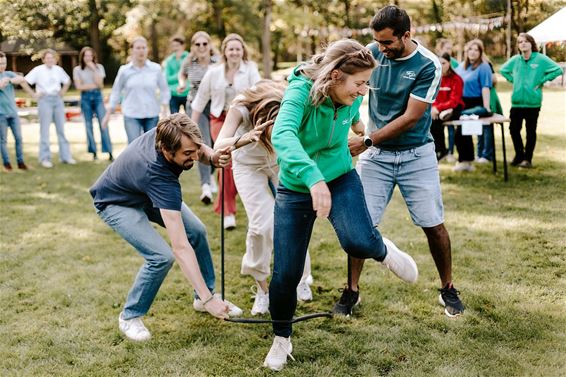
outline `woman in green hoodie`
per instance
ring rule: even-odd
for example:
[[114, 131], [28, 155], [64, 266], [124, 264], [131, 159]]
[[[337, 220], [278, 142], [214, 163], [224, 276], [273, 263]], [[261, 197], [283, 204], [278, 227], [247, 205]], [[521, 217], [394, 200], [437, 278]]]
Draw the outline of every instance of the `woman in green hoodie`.
[[[508, 60], [501, 68], [500, 72], [507, 80], [513, 84], [513, 90], [511, 100], [512, 104], [510, 112], [510, 131], [515, 151], [515, 156], [510, 165], [526, 168], [532, 167], [532, 158], [535, 147], [537, 122], [542, 102], [542, 88], [544, 83], [552, 80], [563, 73], [562, 69], [556, 63], [546, 56], [537, 52], [537, 46], [533, 37], [526, 33], [520, 33], [517, 39], [519, 53]], [[523, 120], [525, 121], [526, 135], [526, 146], [521, 137], [521, 131]]]
[[372, 258], [382, 263], [404, 281], [415, 282], [418, 276], [417, 265], [409, 255], [400, 250], [390, 241], [382, 237], [372, 223], [366, 205], [360, 180], [352, 165], [352, 158], [347, 145], [349, 129], [363, 135], [364, 126], [360, 120], [359, 110], [363, 97], [368, 92], [368, 81], [376, 64], [370, 51], [354, 40], [345, 39], [330, 44], [325, 51], [315, 56], [306, 64], [296, 67], [291, 75], [272, 134], [272, 142], [278, 157], [280, 183], [277, 189], [274, 213], [274, 265], [272, 278], [269, 289], [270, 311], [272, 319], [280, 321], [273, 324], [275, 339], [263, 365], [273, 370], [282, 370], [292, 350], [290, 339], [292, 325], [283, 321], [291, 320], [296, 308], [296, 288], [301, 278], [308, 246], [316, 217], [328, 218], [335, 230], [342, 248], [350, 255], [357, 258]]

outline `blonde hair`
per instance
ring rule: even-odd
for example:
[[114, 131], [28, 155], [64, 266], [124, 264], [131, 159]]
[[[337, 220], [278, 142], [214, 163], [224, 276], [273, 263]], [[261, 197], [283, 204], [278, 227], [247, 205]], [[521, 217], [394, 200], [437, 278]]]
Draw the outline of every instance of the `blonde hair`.
[[[484, 47], [483, 42], [479, 39], [474, 39], [465, 44], [464, 52], [465, 50], [464, 69], [466, 69], [471, 65], [472, 65], [472, 69], [475, 69], [481, 64], [485, 61], [484, 52]], [[479, 49], [480, 55], [476, 62], [473, 65], [470, 61], [468, 56], [468, 52], [469, 48], [474, 45]]]
[[148, 44], [147, 39], [142, 36], [137, 36], [132, 40], [130, 44], [130, 48], [133, 48], [136, 42], [143, 42], [147, 46]]
[[46, 55], [51, 54], [54, 58], [56, 62], [59, 60], [59, 56], [57, 52], [54, 49], [48, 48], [40, 52], [41, 59], [43, 62], [46, 56]]
[[[329, 90], [339, 82], [331, 79], [331, 75], [334, 70], [338, 70], [343, 73], [349, 75], [375, 68], [376, 62], [369, 50], [358, 42], [351, 39], [343, 39], [332, 43], [321, 53], [314, 56], [301, 69], [304, 75], [311, 79], [313, 83], [310, 93], [310, 97], [313, 105], [318, 107], [329, 95]], [[340, 77], [339, 81], [343, 81], [345, 79]]]
[[210, 56], [214, 56], [219, 55], [219, 53], [215, 46], [213, 45], [211, 36], [206, 32], [204, 31], [196, 31], [191, 38], [191, 45], [189, 55], [188, 54], [189, 61], [191, 61], [195, 59], [196, 55], [195, 51], [193, 50], [193, 46], [196, 42], [196, 40], [200, 38], [204, 38], [206, 39], [208, 44], [209, 44], [209, 48]]
[[158, 150], [164, 149], [174, 154], [181, 146], [182, 135], [186, 136], [192, 141], [200, 147], [203, 144], [202, 135], [197, 124], [193, 121], [184, 113], [177, 113], [160, 120], [157, 126], [156, 133], [156, 141], [155, 145]]
[[232, 41], [237, 41], [241, 43], [243, 50], [243, 56], [242, 60], [245, 62], [249, 61], [248, 60], [248, 49], [243, 39], [240, 35], [235, 33], [230, 33], [232, 34], [227, 35], [222, 42], [221, 47], [222, 60], [225, 64], [227, 61], [225, 54], [225, 51], [227, 47], [227, 44]]
[[[245, 106], [248, 110], [250, 114], [250, 120], [252, 127], [274, 119], [277, 117], [286, 87], [286, 83], [269, 80], [261, 80], [253, 86], [247, 89], [235, 98], [233, 102], [233, 106]], [[267, 132], [263, 132], [260, 137], [260, 142], [270, 154], [275, 153]]]

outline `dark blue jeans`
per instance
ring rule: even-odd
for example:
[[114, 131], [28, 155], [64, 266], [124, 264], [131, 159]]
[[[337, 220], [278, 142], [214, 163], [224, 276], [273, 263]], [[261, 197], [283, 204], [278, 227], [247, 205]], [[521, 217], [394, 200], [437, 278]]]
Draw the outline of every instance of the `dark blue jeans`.
[[112, 153], [112, 146], [108, 126], [104, 129], [102, 128], [101, 123], [106, 113], [105, 107], [104, 106], [102, 94], [100, 90], [89, 90], [81, 92], [81, 109], [84, 117], [87, 139], [87, 147], [89, 153], [97, 153], [97, 148], [94, 135], [93, 126], [93, 117], [96, 115], [99, 124], [101, 137], [101, 149], [103, 153]]
[[124, 116], [124, 123], [128, 141], [128, 145], [129, 144], [138, 137], [144, 133], [156, 127], [159, 120], [159, 116], [148, 118], [135, 118]]
[[187, 112], [186, 101], [187, 103], [187, 97], [185, 96], [176, 96], [172, 95], [169, 102], [170, 113], [173, 114], [178, 113], [182, 105], [183, 109], [184, 108], [185, 112]]
[[[310, 193], [302, 193], [290, 190], [280, 184], [277, 190], [274, 213], [274, 265], [272, 278], [269, 289], [271, 318], [275, 320], [291, 320], [296, 308], [296, 288], [302, 276], [306, 254], [316, 217]], [[363, 259], [371, 258], [381, 261], [385, 258], [386, 250], [379, 232], [373, 225], [367, 208], [360, 178], [355, 170], [352, 170], [327, 184], [331, 193], [332, 204], [329, 219], [337, 234], [341, 247], [351, 256]], [[290, 337], [293, 325], [274, 323], [273, 329], [276, 336]]]

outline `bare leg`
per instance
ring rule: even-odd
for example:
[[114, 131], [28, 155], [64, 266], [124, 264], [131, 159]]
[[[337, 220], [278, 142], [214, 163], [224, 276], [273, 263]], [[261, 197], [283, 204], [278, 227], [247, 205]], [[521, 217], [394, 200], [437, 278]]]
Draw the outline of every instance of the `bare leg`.
[[351, 259], [351, 281], [348, 282], [348, 286], [350, 290], [354, 291], [358, 291], [358, 285], [363, 267], [364, 263], [364, 259], [360, 259], [352, 257], [350, 257]]
[[433, 258], [439, 274], [442, 286], [443, 287], [452, 282], [451, 245], [449, 235], [443, 223], [434, 227], [428, 228], [422, 228], [426, 235], [428, 240], [429, 248]]

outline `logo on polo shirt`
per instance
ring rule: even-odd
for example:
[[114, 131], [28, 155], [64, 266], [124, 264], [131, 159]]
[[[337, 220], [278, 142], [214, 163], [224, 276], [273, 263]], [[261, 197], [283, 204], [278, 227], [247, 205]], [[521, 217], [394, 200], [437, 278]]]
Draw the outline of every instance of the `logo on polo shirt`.
[[531, 63], [530, 66], [533, 70], [534, 69], [538, 68], [539, 64], [537, 63]]
[[415, 80], [416, 78], [416, 73], [413, 71], [405, 71], [407, 72], [403, 73], [401, 77], [406, 79]]

